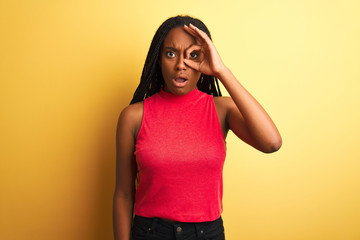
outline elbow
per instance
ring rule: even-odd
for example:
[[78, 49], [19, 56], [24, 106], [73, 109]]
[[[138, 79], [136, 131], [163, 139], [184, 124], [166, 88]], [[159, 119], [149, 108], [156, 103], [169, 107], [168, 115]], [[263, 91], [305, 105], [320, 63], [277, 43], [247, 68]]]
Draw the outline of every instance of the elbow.
[[272, 153], [277, 151], [281, 148], [282, 144], [282, 140], [280, 136], [276, 138], [275, 138], [271, 141], [268, 142], [261, 150], [262, 152], [267, 153]]

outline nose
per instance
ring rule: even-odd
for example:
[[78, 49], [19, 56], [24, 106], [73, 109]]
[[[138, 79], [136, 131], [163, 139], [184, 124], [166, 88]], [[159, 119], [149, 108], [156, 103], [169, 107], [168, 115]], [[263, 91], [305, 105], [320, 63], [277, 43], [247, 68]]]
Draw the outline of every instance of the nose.
[[178, 71], [187, 69], [186, 68], [186, 66], [184, 62], [184, 56], [179, 56], [177, 60], [176, 66], [176, 70]]

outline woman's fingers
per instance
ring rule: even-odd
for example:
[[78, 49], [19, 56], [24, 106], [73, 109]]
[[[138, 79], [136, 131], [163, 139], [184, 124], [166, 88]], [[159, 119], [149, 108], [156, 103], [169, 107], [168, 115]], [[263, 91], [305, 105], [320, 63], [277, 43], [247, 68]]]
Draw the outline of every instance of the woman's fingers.
[[192, 46], [186, 50], [186, 60], [184, 59], [185, 64], [194, 69], [208, 75], [215, 75], [219, 70], [223, 64], [219, 55], [214, 45], [211, 40], [206, 33], [202, 31], [190, 23], [189, 26], [184, 26], [185, 31], [196, 39], [197, 44]]
[[211, 41], [211, 40], [207, 34], [192, 24], [190, 23], [188, 28], [194, 32], [195, 32], [196, 36], [200, 37], [201, 39], [202, 40], [206, 42]]
[[202, 47], [199, 45], [192, 45], [192, 46], [185, 50], [185, 54], [186, 58], [193, 59], [199, 59], [199, 58], [202, 53], [201, 50], [202, 52]]
[[184, 30], [196, 39], [197, 44], [200, 44], [204, 42], [200, 36], [199, 36], [197, 32], [196, 32], [192, 29], [186, 25], [184, 25]]
[[184, 28], [189, 34], [196, 38], [197, 42], [197, 44], [202, 46], [210, 52], [214, 51], [215, 47], [212, 41], [206, 33], [194, 26], [195, 25], [189, 24], [191, 25], [187, 26], [185, 24]]
[[202, 52], [202, 47], [198, 45], [192, 45], [192, 46], [187, 49], [186, 48], [185, 54], [186, 58], [185, 56], [184, 62], [190, 67], [198, 71], [200, 70], [200, 64], [204, 57], [204, 55]]
[[184, 59], [184, 63], [191, 68], [195, 70], [200, 72], [200, 62], [197, 62], [193, 60], [188, 59]]
[[191, 35], [200, 43], [209, 43], [208, 41], [212, 42], [211, 41], [211, 40], [207, 35], [207, 34], [195, 26], [191, 24], [188, 25], [190, 26], [184, 25], [184, 29]]

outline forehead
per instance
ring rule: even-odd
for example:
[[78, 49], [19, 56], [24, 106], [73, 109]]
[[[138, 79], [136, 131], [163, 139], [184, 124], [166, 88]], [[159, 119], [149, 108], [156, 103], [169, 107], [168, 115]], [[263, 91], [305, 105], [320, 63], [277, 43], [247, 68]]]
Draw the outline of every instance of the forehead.
[[191, 45], [196, 44], [196, 42], [195, 38], [186, 32], [183, 27], [178, 27], [169, 31], [169, 32], [165, 38], [163, 43], [163, 47], [170, 47], [168, 46], [179, 48], [185, 47], [185, 48], [190, 46]]

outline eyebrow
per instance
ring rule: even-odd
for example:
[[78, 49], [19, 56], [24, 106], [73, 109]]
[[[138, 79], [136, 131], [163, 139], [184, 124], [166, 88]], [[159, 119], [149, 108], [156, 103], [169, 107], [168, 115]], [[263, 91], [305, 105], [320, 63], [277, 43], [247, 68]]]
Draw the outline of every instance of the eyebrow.
[[174, 51], [178, 51], [178, 50], [172, 47], [164, 47], [164, 49], [173, 50]]
[[[173, 47], [167, 46], [165, 46], [164, 49], [165, 51], [165, 49], [170, 50], [172, 50], [176, 52], [179, 50]], [[194, 45], [196, 44], [192, 44], [188, 46], [185, 50], [186, 50], [193, 46]]]

